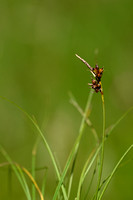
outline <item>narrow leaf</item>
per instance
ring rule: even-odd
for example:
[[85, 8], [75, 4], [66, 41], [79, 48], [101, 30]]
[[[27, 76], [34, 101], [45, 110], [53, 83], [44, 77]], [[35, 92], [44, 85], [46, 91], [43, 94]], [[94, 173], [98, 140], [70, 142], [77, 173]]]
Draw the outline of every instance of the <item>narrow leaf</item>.
[[112, 172], [109, 176], [108, 180], [107, 180], [103, 189], [100, 195], [99, 200], [101, 200], [102, 197], [108, 186], [116, 171], [119, 166], [128, 153], [130, 152], [133, 147], [133, 143], [126, 151], [122, 156], [114, 168]]

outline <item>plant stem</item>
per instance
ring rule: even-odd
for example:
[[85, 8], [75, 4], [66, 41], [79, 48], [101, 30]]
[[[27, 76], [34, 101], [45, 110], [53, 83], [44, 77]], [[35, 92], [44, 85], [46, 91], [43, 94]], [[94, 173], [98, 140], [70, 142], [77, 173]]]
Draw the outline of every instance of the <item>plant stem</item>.
[[[78, 187], [77, 196], [76, 200], [80, 200], [81, 191], [84, 180], [86, 176], [86, 175], [90, 169], [92, 165], [95, 158], [95, 155], [94, 157], [93, 155], [95, 151], [95, 149], [94, 149], [89, 156], [89, 157], [86, 162], [81, 173], [81, 174]], [[90, 165], [89, 163], [90, 161], [91, 161]], [[89, 164], [89, 166], [87, 165]], [[92, 158], [93, 157], [93, 160]]]
[[[77, 110], [81, 115], [83, 118], [85, 114], [84, 113], [84, 112], [75, 99], [71, 93], [69, 93], [70, 98], [70, 102]], [[98, 135], [94, 127], [93, 126], [93, 125], [89, 118], [84, 119], [86, 120], [86, 124], [90, 127], [96, 141], [98, 147], [99, 143], [99, 140]]]
[[[36, 154], [34, 153], [32, 153], [32, 176], [35, 180], [35, 166]], [[35, 200], [36, 196], [36, 193], [35, 186], [32, 182], [32, 200]]]
[[101, 200], [102, 197], [104, 193], [108, 186], [108, 185], [110, 182], [113, 176], [118, 168], [125, 157], [133, 147], [133, 143], [126, 151], [122, 156], [114, 168], [106, 183], [100, 195], [99, 200]]
[[79, 131], [79, 134], [74, 145], [70, 154], [65, 165], [62, 175], [58, 184], [55, 191], [53, 198], [53, 200], [55, 200], [57, 196], [61, 186], [65, 177], [67, 172], [72, 160], [75, 156], [77, 154], [80, 142], [81, 137], [82, 137], [85, 126], [85, 122], [87, 117], [89, 113], [90, 103], [91, 105], [91, 100], [93, 95], [93, 91], [91, 89], [88, 99], [85, 110], [85, 113], [82, 119]]
[[[36, 154], [38, 143], [40, 138], [38, 137], [36, 141], [32, 150], [32, 161], [31, 165], [32, 163], [31, 169], [31, 173], [34, 180], [35, 180], [35, 168], [36, 158]], [[36, 200], [36, 193], [35, 186], [32, 182], [32, 200]]]
[[104, 98], [103, 91], [102, 89], [101, 96], [102, 100], [103, 112], [103, 127], [102, 142], [101, 157], [100, 161], [100, 165], [99, 174], [97, 187], [95, 199], [98, 200], [98, 196], [101, 180], [103, 168], [104, 153], [105, 136], [105, 109]]

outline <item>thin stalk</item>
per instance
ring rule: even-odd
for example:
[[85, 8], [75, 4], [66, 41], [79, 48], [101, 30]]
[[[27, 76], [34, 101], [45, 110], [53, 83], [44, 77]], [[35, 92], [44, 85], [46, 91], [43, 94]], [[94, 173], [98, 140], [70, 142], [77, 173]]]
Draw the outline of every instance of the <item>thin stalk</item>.
[[99, 174], [97, 187], [96, 192], [96, 197], [95, 195], [96, 198], [95, 199], [97, 200], [98, 198], [99, 189], [101, 181], [102, 174], [103, 168], [104, 154], [104, 148], [105, 144], [104, 146], [105, 142], [105, 109], [104, 98], [103, 91], [102, 89], [101, 96], [102, 100], [103, 114], [103, 129], [102, 140], [101, 155], [100, 163]]
[[46, 181], [47, 177], [47, 168], [44, 173], [44, 175], [42, 185], [42, 191], [41, 189], [42, 193], [43, 197], [45, 194]]
[[[80, 179], [79, 182], [77, 196], [76, 200], [79, 200], [81, 195], [81, 190], [84, 180], [86, 176], [86, 175], [90, 169], [95, 159], [96, 153], [94, 157], [93, 154], [94, 154], [95, 150], [96, 149], [94, 149], [89, 156], [89, 157], [86, 162], [81, 173]], [[92, 159], [92, 161], [90, 163], [91, 158]], [[93, 158], [93, 160], [92, 157], [93, 155]], [[89, 163], [89, 167], [88, 165]]]
[[96, 173], [97, 162], [93, 172], [90, 182], [89, 186], [88, 187], [87, 191], [84, 197], [84, 200], [86, 200], [90, 191], [94, 178], [94, 177]]
[[65, 177], [69, 167], [74, 156], [77, 154], [81, 138], [82, 137], [85, 126], [85, 119], [87, 118], [89, 109], [90, 108], [91, 100], [93, 95], [93, 91], [91, 89], [88, 99], [85, 110], [85, 114], [83, 118], [82, 119], [79, 131], [79, 134], [74, 145], [70, 154], [67, 161], [64, 169], [60, 180], [56, 188], [53, 198], [53, 200], [56, 200], [58, 193]]
[[68, 199], [69, 199], [72, 185], [74, 173], [74, 170], [77, 157], [77, 154], [76, 154], [73, 160], [71, 171], [69, 180], [68, 189]]
[[120, 159], [114, 168], [106, 183], [100, 195], [99, 200], [101, 200], [103, 195], [109, 184], [111, 180], [117, 169], [118, 168], [125, 157], [133, 147], [133, 143], [126, 151]]
[[[32, 154], [32, 176], [35, 180], [35, 162], [36, 158], [35, 154]], [[32, 182], [32, 199], [35, 200], [36, 198], [36, 193], [35, 186]]]
[[[36, 155], [38, 140], [38, 138], [33, 148], [32, 153], [32, 160], [31, 173], [33, 178], [35, 179], [35, 169]], [[36, 198], [36, 193], [35, 186], [32, 182], [32, 199], [35, 200]]]
[[[77, 110], [81, 115], [83, 118], [85, 114], [84, 113], [84, 112], [77, 102], [74, 97], [70, 92], [69, 94], [70, 98], [70, 102]], [[98, 135], [94, 127], [93, 126], [93, 125], [89, 118], [87, 117], [85, 120], [87, 125], [90, 127], [96, 141], [97, 147], [99, 144], [99, 140]]]

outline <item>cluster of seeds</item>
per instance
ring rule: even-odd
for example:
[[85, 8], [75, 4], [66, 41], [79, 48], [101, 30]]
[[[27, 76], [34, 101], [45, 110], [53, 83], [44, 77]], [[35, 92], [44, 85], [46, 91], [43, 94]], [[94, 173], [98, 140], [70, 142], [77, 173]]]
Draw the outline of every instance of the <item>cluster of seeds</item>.
[[96, 93], [100, 91], [101, 92], [102, 92], [101, 85], [101, 78], [103, 74], [103, 68], [100, 68], [100, 70], [97, 64], [94, 69], [93, 67], [93, 71], [92, 69], [91, 72], [95, 78], [96, 79], [92, 79], [92, 83], [90, 84], [89, 82], [88, 86], [89, 85], [94, 89]]
[[92, 89], [94, 89], [97, 94], [99, 91], [102, 93], [101, 83], [101, 79], [103, 74], [103, 70], [104, 72], [103, 68], [99, 68], [97, 64], [95, 67], [96, 68], [92, 68], [86, 61], [76, 54], [76, 55], [83, 63], [87, 65], [87, 66], [90, 70], [90, 71], [94, 77], [96, 79], [92, 79], [92, 83], [88, 83], [88, 85], [90, 85]]

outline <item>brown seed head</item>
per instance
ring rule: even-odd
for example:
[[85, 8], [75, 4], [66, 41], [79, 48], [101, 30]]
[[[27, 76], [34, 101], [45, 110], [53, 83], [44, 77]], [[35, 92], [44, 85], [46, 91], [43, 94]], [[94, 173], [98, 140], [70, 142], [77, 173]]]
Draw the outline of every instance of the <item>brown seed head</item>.
[[104, 70], [102, 69], [104, 68], [100, 68], [99, 71], [100, 74], [102, 74]]
[[99, 82], [97, 85], [98, 88], [101, 88], [101, 84]]
[[98, 71], [99, 67], [96, 63], [95, 67]]
[[92, 79], [92, 84], [96, 85], [94, 84], [96, 84], [96, 80], [94, 79]]
[[102, 76], [102, 74], [98, 73], [97, 76], [99, 78], [103, 77]]

